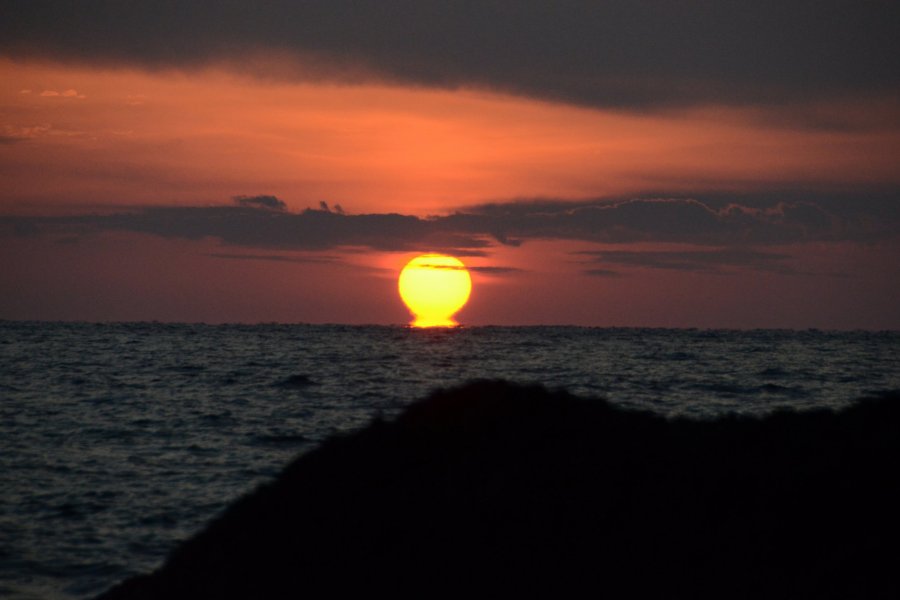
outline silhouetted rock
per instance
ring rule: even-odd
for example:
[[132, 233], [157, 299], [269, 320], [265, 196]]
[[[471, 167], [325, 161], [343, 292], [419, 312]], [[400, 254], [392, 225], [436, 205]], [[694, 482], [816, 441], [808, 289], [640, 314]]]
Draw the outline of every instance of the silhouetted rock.
[[476, 382], [411, 405], [394, 423], [377, 422], [352, 435], [335, 438], [290, 464], [276, 481], [239, 500], [202, 532], [180, 546], [156, 574], [130, 579], [102, 596], [105, 600], [153, 598], [283, 598], [376, 592], [424, 598], [453, 594], [574, 595], [685, 598], [825, 598], [900, 597], [897, 572], [898, 448], [900, 444], [900, 396], [864, 400], [841, 412], [776, 413], [763, 419], [729, 417], [710, 422], [669, 421], [651, 414], [622, 410], [600, 401], [498, 382]]

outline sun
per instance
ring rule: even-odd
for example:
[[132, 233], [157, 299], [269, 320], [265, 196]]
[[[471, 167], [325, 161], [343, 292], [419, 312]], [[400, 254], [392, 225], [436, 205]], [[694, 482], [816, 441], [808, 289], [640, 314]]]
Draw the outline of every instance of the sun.
[[439, 254], [424, 254], [414, 258], [408, 262], [401, 272], [398, 281], [399, 295], [416, 319], [411, 323], [415, 327], [451, 327], [459, 324], [452, 318], [468, 301], [471, 291], [471, 277], [465, 265], [457, 258]]

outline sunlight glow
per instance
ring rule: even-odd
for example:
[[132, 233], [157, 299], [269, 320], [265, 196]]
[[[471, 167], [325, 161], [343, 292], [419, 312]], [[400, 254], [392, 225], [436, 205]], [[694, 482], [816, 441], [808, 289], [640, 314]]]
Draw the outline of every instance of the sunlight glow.
[[459, 324], [452, 318], [467, 302], [471, 292], [471, 278], [465, 266], [459, 259], [449, 256], [437, 254], [424, 254], [411, 259], [399, 274], [398, 287], [401, 298], [415, 317], [412, 327], [451, 327]]

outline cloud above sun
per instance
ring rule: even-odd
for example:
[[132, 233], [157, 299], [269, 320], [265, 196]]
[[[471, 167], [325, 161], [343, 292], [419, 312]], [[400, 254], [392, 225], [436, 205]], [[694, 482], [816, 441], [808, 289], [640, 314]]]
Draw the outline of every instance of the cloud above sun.
[[[689, 198], [600, 199], [571, 202], [540, 200], [511, 202], [469, 207], [443, 216], [421, 217], [397, 214], [347, 214], [333, 210], [325, 203], [318, 209], [288, 212], [285, 203], [273, 195], [235, 196], [232, 205], [141, 207], [111, 214], [50, 217], [0, 217], [0, 235], [86, 235], [118, 231], [192, 240], [214, 238], [226, 245], [262, 250], [317, 251], [357, 248], [404, 253], [425, 248], [466, 256], [484, 256], [497, 246], [516, 246], [536, 240], [562, 240], [608, 244], [663, 243], [730, 249], [726, 250], [632, 252], [612, 250], [579, 253], [609, 265], [639, 265], [662, 269], [705, 270], [720, 266], [782, 270], [781, 262], [789, 256], [752, 249], [769, 246], [787, 246], [817, 242], [869, 242], [896, 239], [900, 230], [900, 207], [891, 197], [869, 198], [867, 202], [841, 203], [840, 199], [767, 201], [759, 197], [711, 198], [705, 201]], [[223, 255], [230, 259], [247, 255]], [[256, 257], [277, 260], [271, 256]]]
[[92, 0], [76, 3], [55, 0], [9, 2], [0, 26], [0, 53], [111, 65], [136, 65], [153, 69], [190, 67], [225, 61], [263, 77], [337, 80], [347, 82], [384, 81], [449, 89], [462, 87], [479, 88], [598, 107], [652, 107], [712, 103], [745, 104], [844, 96], [849, 93], [890, 94], [900, 82], [896, 3], [887, 1], [745, 2], [739, 0], [672, 2], [664, 0], [577, 0], [557, 6], [539, 0], [459, 2], [386, 0], [379, 2], [336, 0], [322, 4], [276, 0], [251, 6], [242, 3], [207, 1], [184, 3], [112, 3]]

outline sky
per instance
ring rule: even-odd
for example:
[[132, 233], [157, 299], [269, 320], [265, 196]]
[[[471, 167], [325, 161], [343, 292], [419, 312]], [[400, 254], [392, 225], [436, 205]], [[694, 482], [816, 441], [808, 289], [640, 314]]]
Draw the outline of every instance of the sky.
[[465, 325], [552, 325], [900, 330], [900, 6], [884, 1], [505, 1], [158, 2], [5, 1], [0, 34], [0, 319], [401, 324], [411, 320], [396, 290], [403, 264], [422, 252], [456, 255], [471, 269], [473, 295], [456, 320]]

